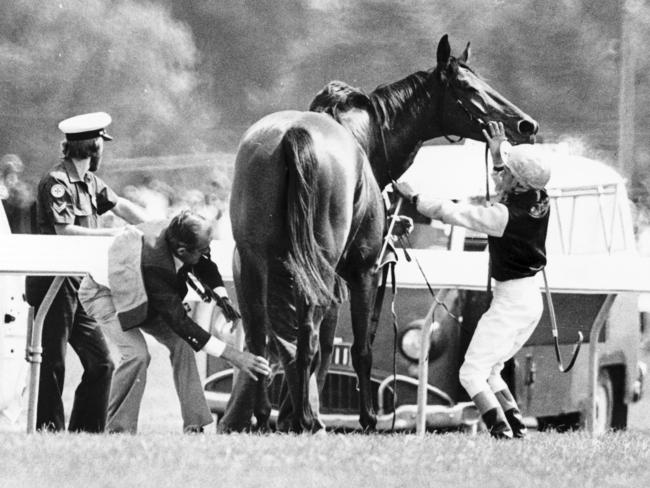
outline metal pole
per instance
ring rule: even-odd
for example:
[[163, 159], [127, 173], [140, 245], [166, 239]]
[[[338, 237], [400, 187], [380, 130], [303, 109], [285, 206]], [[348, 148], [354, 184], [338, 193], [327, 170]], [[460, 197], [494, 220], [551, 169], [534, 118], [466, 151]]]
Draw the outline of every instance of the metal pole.
[[33, 321], [33, 325], [29, 327], [30, 334], [27, 335], [26, 360], [31, 363], [28, 402], [27, 433], [34, 433], [36, 429], [36, 418], [40, 373], [40, 369], [42, 358], [42, 332], [44, 320], [64, 280], [65, 276], [56, 276], [50, 286], [43, 300]]
[[620, 49], [618, 112], [619, 131], [618, 138], [618, 168], [627, 178], [632, 177], [636, 174], [637, 169], [634, 158], [636, 100], [635, 85], [636, 68], [638, 53], [638, 42], [636, 38], [636, 19], [640, 15], [639, 11], [642, 6], [643, 2], [638, 0], [624, 0], [622, 8], [622, 17]]
[[588, 407], [586, 417], [586, 428], [590, 435], [595, 436], [596, 392], [599, 372], [598, 339], [603, 326], [605, 323], [616, 295], [612, 294], [608, 294], [599, 311], [595, 319], [590, 332], [589, 343], [589, 373], [588, 396]]
[[430, 341], [433, 325], [433, 315], [438, 304], [435, 299], [427, 314], [421, 331], [420, 348], [420, 355], [418, 365], [418, 385], [417, 402], [416, 425], [416, 435], [422, 437], [426, 431], [426, 412], [428, 387], [428, 363], [429, 357]]

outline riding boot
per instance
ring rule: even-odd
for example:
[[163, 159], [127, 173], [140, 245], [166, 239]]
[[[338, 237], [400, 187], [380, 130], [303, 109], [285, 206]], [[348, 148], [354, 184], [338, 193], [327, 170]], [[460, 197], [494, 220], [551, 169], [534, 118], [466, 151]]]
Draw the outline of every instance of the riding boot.
[[527, 428], [523, 421], [523, 417], [518, 409], [512, 409], [505, 411], [506, 418], [512, 429], [514, 438], [524, 439], [527, 435]]
[[491, 436], [497, 439], [513, 439], [513, 432], [502, 408], [494, 395], [491, 391], [487, 390], [476, 394], [472, 399], [482, 416], [482, 418]]
[[508, 388], [495, 393], [496, 398], [503, 409], [507, 420], [510, 425], [513, 432], [513, 436], [516, 438], [525, 438], [527, 434], [527, 428], [523, 421], [523, 417], [514, 398]]

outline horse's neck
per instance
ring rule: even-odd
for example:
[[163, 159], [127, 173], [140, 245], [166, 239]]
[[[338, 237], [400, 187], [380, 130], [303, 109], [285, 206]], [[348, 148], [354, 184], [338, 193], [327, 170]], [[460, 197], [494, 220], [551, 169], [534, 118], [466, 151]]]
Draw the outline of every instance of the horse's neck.
[[349, 110], [337, 113], [336, 120], [350, 132], [367, 155], [369, 155], [371, 145], [370, 136], [371, 130], [370, 115], [367, 111], [360, 109], [354, 108]]
[[399, 81], [378, 87], [369, 96], [374, 112], [376, 123], [373, 162], [382, 161], [382, 167], [374, 168], [381, 186], [391, 179], [396, 179], [403, 174], [412, 162], [417, 149], [422, 142], [442, 135], [440, 111], [442, 110], [442, 96], [445, 92], [438, 71], [431, 72], [416, 72]]
[[[381, 95], [376, 95], [373, 101], [376, 122], [373, 133], [373, 140], [371, 146], [371, 161], [377, 179], [382, 188], [388, 184], [391, 179], [396, 180], [405, 172], [412, 163], [417, 152], [423, 141], [440, 135], [433, 125], [436, 119], [434, 115], [438, 110], [439, 100], [435, 97], [422, 98], [414, 95], [410, 100], [404, 101], [398, 109], [393, 108], [389, 110], [385, 109], [386, 104], [380, 101]], [[419, 108], [413, 111], [413, 105]]]
[[420, 132], [416, 131], [404, 131], [402, 126], [397, 125], [389, 130], [383, 129], [379, 127], [375, 127], [375, 134], [371, 148], [370, 161], [377, 180], [382, 189], [392, 181], [399, 179], [402, 175], [412, 164], [416, 154], [419, 149], [424, 138]]

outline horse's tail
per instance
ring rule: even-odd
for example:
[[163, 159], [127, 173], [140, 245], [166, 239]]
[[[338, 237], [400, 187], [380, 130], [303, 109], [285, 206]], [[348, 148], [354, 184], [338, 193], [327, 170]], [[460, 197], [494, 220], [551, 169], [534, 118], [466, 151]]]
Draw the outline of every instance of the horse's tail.
[[289, 242], [289, 251], [287, 267], [294, 280], [296, 291], [306, 299], [308, 304], [325, 305], [334, 298], [332, 288], [335, 272], [315, 238], [314, 223], [318, 194], [318, 161], [314, 151], [313, 139], [306, 129], [299, 127], [292, 127], [285, 134], [281, 143], [288, 169], [287, 212], [287, 219]]

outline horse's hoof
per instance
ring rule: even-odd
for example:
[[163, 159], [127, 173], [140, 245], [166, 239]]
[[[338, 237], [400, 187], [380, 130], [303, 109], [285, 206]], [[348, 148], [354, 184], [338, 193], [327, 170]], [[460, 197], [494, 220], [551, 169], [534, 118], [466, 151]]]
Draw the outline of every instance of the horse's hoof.
[[218, 422], [216, 429], [217, 434], [226, 434], [237, 433], [250, 432], [252, 428], [252, 423], [250, 422], [243, 424], [236, 425], [236, 424], [225, 422]]
[[258, 421], [254, 427], [253, 426], [252, 431], [258, 433], [262, 434], [266, 434], [272, 432], [272, 429], [271, 429], [269, 420], [264, 421]]
[[377, 419], [374, 415], [364, 419], [360, 419], [360, 423], [362, 428], [362, 432], [365, 433], [372, 433], [376, 432]]

